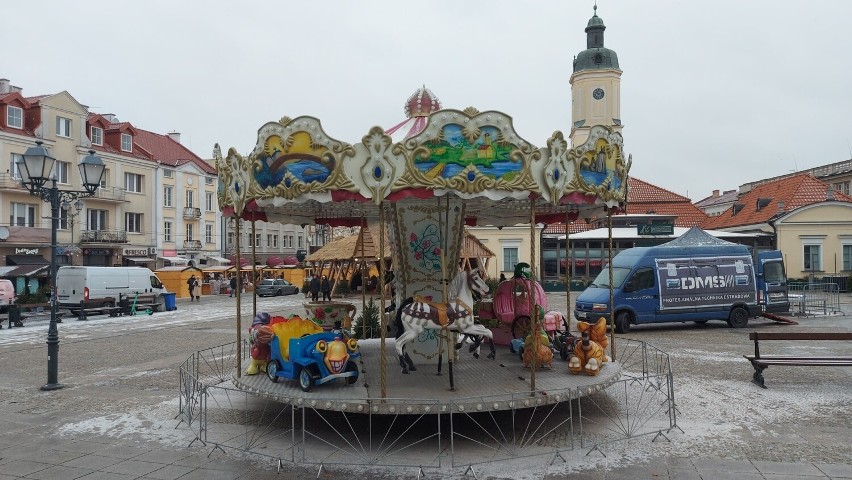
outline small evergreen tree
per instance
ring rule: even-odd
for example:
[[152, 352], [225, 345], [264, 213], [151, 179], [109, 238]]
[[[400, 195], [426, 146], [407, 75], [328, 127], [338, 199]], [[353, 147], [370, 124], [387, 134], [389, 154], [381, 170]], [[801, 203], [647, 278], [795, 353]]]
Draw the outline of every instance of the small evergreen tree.
[[359, 339], [372, 338], [377, 338], [381, 336], [380, 325], [380, 316], [379, 307], [371, 297], [365, 306], [361, 314], [357, 319], [352, 329], [354, 337]]

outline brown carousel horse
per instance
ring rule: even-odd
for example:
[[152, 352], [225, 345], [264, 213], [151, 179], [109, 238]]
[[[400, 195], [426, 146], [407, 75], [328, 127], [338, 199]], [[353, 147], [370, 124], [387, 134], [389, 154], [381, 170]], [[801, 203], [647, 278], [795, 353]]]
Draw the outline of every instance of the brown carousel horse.
[[[478, 268], [465, 272], [461, 272], [453, 279], [448, 287], [449, 302], [445, 303], [429, 302], [420, 297], [408, 298], [400, 308], [397, 315], [398, 331], [396, 347], [403, 373], [409, 373], [413, 364], [404, 350], [406, 344], [413, 340], [426, 329], [445, 330], [475, 336], [492, 337], [492, 333], [488, 328], [475, 323], [473, 312], [473, 292], [483, 295], [488, 293], [489, 287], [479, 274]], [[493, 342], [489, 342], [491, 349], [489, 358], [493, 359], [496, 354]], [[450, 370], [451, 382], [452, 387], [452, 370]]]

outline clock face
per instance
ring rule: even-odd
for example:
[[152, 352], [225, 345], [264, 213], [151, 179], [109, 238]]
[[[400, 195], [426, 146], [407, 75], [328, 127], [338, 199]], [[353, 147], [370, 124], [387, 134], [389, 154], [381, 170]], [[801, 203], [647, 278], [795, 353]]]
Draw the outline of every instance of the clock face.
[[595, 88], [597, 89], [594, 89], [592, 94], [594, 99], [599, 100], [600, 100], [605, 97], [603, 96], [605, 95], [604, 90], [600, 88]]

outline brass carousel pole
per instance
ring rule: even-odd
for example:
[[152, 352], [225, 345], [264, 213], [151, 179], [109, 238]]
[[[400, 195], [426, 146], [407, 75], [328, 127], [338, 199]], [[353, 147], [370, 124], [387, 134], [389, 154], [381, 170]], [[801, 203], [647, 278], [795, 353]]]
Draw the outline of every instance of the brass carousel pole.
[[236, 349], [237, 372], [237, 378], [241, 377], [242, 370], [241, 366], [242, 360], [242, 342], [241, 311], [241, 287], [240, 242], [240, 224], [241, 222], [239, 217], [234, 217], [235, 223], [235, 252], [236, 274], [236, 304], [236, 321], [237, 343]]
[[[384, 249], [384, 231], [385, 227], [384, 208], [380, 205], [379, 216], [380, 225], [379, 230], [379, 241], [380, 245], [379, 250], [379, 275], [380, 279], [377, 285], [380, 290], [380, 365], [381, 384], [380, 389], [382, 400], [387, 397], [386, 383], [387, 367], [385, 352], [387, 317], [385, 310], [385, 293], [384, 289], [385, 273], [385, 268], [383, 255]], [[363, 251], [363, 242], [362, 244], [362, 253]]]
[[572, 265], [570, 253], [569, 231], [568, 224], [570, 220], [570, 213], [566, 211], [565, 229], [566, 267], [566, 327], [570, 334], [570, 320], [572, 315], [571, 304], [571, 290], [570, 286], [571, 282], [571, 269]]
[[609, 306], [611, 325], [610, 341], [611, 351], [611, 357], [614, 362], [616, 359], [615, 329], [614, 304], [613, 273], [613, 268], [612, 261], [613, 257], [612, 222], [612, 213], [610, 208], [607, 212], [608, 234], [608, 248], [609, 266], [608, 264], [610, 293]]
[[253, 319], [257, 314], [257, 295], [256, 291], [258, 282], [257, 275], [257, 266], [256, 247], [257, 243], [256, 234], [256, 221], [253, 215], [251, 225], [251, 234], [252, 256], [252, 279], [254, 285], [252, 299], [253, 297]]
[[530, 392], [531, 396], [535, 396], [536, 384], [536, 365], [539, 353], [541, 342], [541, 338], [539, 334], [540, 327], [537, 306], [535, 283], [535, 203], [532, 199], [530, 209], [530, 237], [531, 245], [530, 252], [531, 256], [530, 261], [530, 276], [528, 284], [530, 308], [531, 325], [529, 334], [532, 335], [532, 351], [530, 366]]
[[[441, 260], [442, 282], [442, 293], [444, 302], [449, 303], [448, 292], [448, 284], [450, 280], [447, 268], [446, 256], [449, 243], [449, 227], [448, 223], [449, 211], [449, 196], [446, 196], [446, 205], [444, 209], [444, 216], [442, 238], [441, 237], [442, 245], [440, 258]], [[444, 333], [446, 337], [448, 372], [450, 384], [450, 391], [455, 391], [453, 367], [455, 350], [452, 334], [447, 325], [444, 328]], [[438, 202], [440, 207], [440, 198]]]
[[362, 216], [361, 237], [361, 263], [360, 267], [361, 273], [362, 306], [362, 319], [361, 323], [362, 331], [362, 338], [367, 340], [366, 327], [366, 318], [364, 312], [366, 305], [366, 281], [365, 270], [366, 262], [364, 240], [364, 233], [366, 222]]

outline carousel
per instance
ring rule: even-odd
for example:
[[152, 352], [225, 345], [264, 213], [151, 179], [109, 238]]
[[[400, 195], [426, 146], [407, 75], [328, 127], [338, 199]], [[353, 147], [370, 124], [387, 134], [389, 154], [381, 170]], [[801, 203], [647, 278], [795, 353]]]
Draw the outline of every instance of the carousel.
[[[311, 404], [321, 409], [383, 414], [422, 406], [437, 413], [453, 408], [482, 408], [482, 397], [492, 398], [488, 410], [517, 408], [520, 402], [542, 403], [564, 401], [556, 392], [584, 395], [602, 389], [621, 378], [621, 367], [615, 356], [614, 340], [604, 328], [587, 328], [564, 358], [554, 358], [549, 336], [530, 333], [543, 331], [547, 307], [538, 291], [538, 265], [531, 265], [525, 275], [497, 291], [513, 291], [511, 312], [499, 311], [506, 322], [525, 317], [524, 358], [493, 346], [492, 333], [473, 313], [474, 297], [492, 295], [482, 273], [463, 259], [466, 226], [495, 226], [530, 225], [530, 237], [535, 240], [535, 224], [602, 219], [624, 210], [631, 159], [623, 153], [621, 135], [606, 126], [593, 126], [585, 143], [574, 148], [559, 130], [536, 146], [516, 132], [510, 115], [495, 111], [441, 109], [440, 103], [424, 86], [406, 102], [407, 120], [389, 130], [374, 126], [359, 139], [340, 140], [324, 130], [320, 120], [311, 116], [284, 117], [259, 128], [255, 149], [245, 157], [232, 148], [223, 154], [217, 144], [214, 155], [219, 177], [219, 203], [225, 217], [248, 219], [262, 218], [283, 223], [360, 227], [375, 233], [375, 251], [391, 251], [391, 275], [386, 262], [377, 262], [380, 279], [389, 279], [392, 288], [380, 288], [381, 338], [364, 341], [314, 318], [271, 318], [261, 312], [252, 319], [242, 319], [237, 298], [237, 346], [248, 334], [253, 344], [249, 365], [242, 364], [240, 351], [233, 380], [239, 389], [292, 405]], [[489, 354], [473, 357], [461, 346], [463, 335], [473, 339], [469, 350], [482, 346]], [[534, 241], [529, 258], [536, 258]]]

